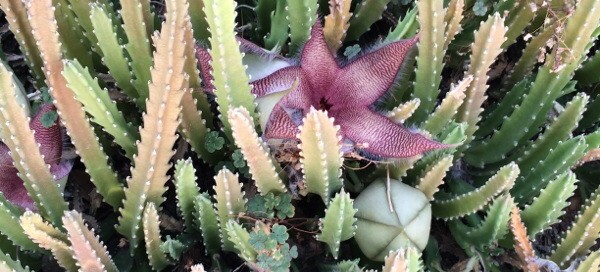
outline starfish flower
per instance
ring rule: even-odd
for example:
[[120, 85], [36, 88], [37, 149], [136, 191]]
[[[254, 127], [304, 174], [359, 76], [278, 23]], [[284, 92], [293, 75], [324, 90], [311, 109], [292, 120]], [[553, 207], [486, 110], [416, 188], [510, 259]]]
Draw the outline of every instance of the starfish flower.
[[[430, 150], [448, 147], [392, 121], [374, 108], [374, 104], [390, 90], [394, 83], [405, 57], [418, 41], [417, 37], [388, 44], [355, 59], [344, 65], [338, 62], [327, 46], [321, 25], [318, 21], [312, 28], [311, 36], [302, 50], [299, 61], [294, 62], [280, 57], [274, 57], [259, 47], [246, 41], [241, 41], [241, 50], [246, 53], [245, 60], [250, 56], [262, 56], [266, 60], [267, 66], [263, 65], [257, 70], [253, 62], [256, 57], [251, 57], [252, 62], [247, 70], [252, 80], [252, 93], [259, 98], [294, 88], [279, 101], [270, 114], [263, 136], [268, 139], [295, 139], [303, 116], [312, 108], [326, 110], [340, 128], [341, 135], [346, 143], [350, 142], [361, 154], [376, 158], [400, 158], [416, 156]], [[197, 53], [202, 75], [209, 89], [213, 88], [210, 82], [210, 56], [205, 49], [199, 48]]]
[[[39, 111], [30, 122], [29, 126], [35, 133], [34, 138], [39, 145], [40, 151], [43, 156], [46, 163], [50, 166], [50, 170], [57, 181], [67, 176], [71, 169], [72, 162], [61, 162], [62, 149], [63, 143], [61, 130], [58, 124], [58, 120], [49, 127], [44, 127], [41, 120], [44, 114], [56, 109], [52, 104], [43, 104]], [[0, 190], [9, 201], [25, 209], [33, 210], [37, 210], [22, 181], [18, 175], [18, 170], [14, 167], [12, 158], [9, 154], [10, 150], [4, 143], [0, 142]]]

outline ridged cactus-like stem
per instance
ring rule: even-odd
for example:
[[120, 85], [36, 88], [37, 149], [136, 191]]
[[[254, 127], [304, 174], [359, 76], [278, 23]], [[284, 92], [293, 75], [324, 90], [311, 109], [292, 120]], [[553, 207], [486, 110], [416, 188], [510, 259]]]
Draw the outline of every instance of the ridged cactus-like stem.
[[[206, 138], [209, 132], [213, 119], [211, 108], [206, 96], [201, 90], [202, 88], [195, 52], [195, 43], [190, 14], [194, 11], [186, 6], [181, 6], [175, 16], [182, 17], [181, 25], [177, 26], [182, 28], [184, 32], [183, 41], [185, 45], [184, 54], [185, 59], [184, 70], [189, 77], [189, 86], [184, 86], [191, 88], [192, 92], [185, 92], [182, 98], [181, 103], [182, 108], [181, 113], [181, 118], [180, 131], [186, 141], [189, 142], [193, 150], [204, 160], [212, 164], [216, 163], [222, 158], [217, 154], [211, 154], [205, 147]], [[193, 1], [197, 3], [203, 1]]]
[[208, 42], [208, 38], [211, 36], [208, 30], [208, 25], [204, 11], [204, 0], [189, 0], [189, 13], [191, 20], [192, 28], [193, 26], [194, 37], [197, 41]]
[[418, 184], [417, 189], [421, 190], [430, 201], [434, 199], [434, 194], [438, 191], [438, 187], [444, 182], [443, 180], [446, 175], [446, 173], [452, 165], [453, 160], [453, 156], [445, 156], [433, 164], [426, 168], [423, 175], [419, 180]]
[[140, 94], [133, 84], [134, 75], [130, 70], [129, 64], [130, 60], [125, 55], [125, 47], [118, 38], [117, 28], [108, 10], [108, 7], [93, 3], [90, 6], [90, 18], [93, 28], [93, 34], [98, 40], [98, 47], [100, 52], [103, 56], [102, 61], [108, 68], [116, 83], [130, 99], [134, 100], [139, 107], [143, 108], [145, 101], [140, 99]]
[[27, 267], [23, 267], [19, 260], [13, 260], [10, 255], [7, 254], [1, 251], [0, 252], [0, 268], [2, 271], [23, 272], [30, 272], [30, 269]]
[[130, 0], [121, 2], [121, 8], [120, 12], [123, 23], [122, 27], [127, 37], [127, 43], [125, 47], [131, 59], [131, 67], [135, 78], [134, 85], [135, 85], [142, 103], [147, 99], [149, 94], [148, 83], [151, 79], [151, 67], [153, 62], [152, 57], [152, 50], [149, 38], [154, 30], [154, 24], [153, 17], [151, 13], [149, 0]]
[[436, 109], [431, 116], [429, 116], [423, 126], [423, 128], [432, 134], [437, 134], [443, 130], [457, 113], [459, 108], [463, 103], [466, 96], [465, 92], [473, 80], [473, 76], [467, 76], [455, 85], [452, 85], [451, 89], [441, 103]]
[[66, 269], [66, 271], [73, 272], [78, 270], [74, 257], [74, 253], [68, 244], [68, 239], [67, 235], [46, 222], [42, 218], [39, 214], [28, 211], [20, 217], [20, 224], [23, 229], [25, 234], [42, 248], [49, 250], [60, 266]]
[[527, 92], [531, 86], [531, 82], [529, 80], [525, 79], [513, 86], [510, 91], [508, 91], [494, 109], [490, 110], [483, 121], [481, 121], [478, 129], [475, 134], [475, 138], [482, 138], [488, 135], [496, 132], [497, 128], [501, 126], [505, 122], [507, 117], [510, 117], [513, 112], [517, 109], [519, 104], [524, 100]]
[[249, 243], [250, 237], [250, 233], [241, 225], [235, 221], [229, 220], [226, 224], [225, 230], [227, 234], [228, 239], [239, 253], [239, 256], [243, 258], [246, 261], [252, 263], [256, 261], [257, 253], [254, 247]]
[[254, 180], [258, 190], [263, 196], [270, 192], [277, 193], [285, 193], [287, 190], [279, 174], [282, 171], [278, 164], [275, 164], [272, 159], [267, 145], [259, 137], [255, 130], [255, 125], [250, 114], [244, 107], [231, 108], [228, 114], [232, 130], [232, 134], [236, 144], [240, 148], [249, 168], [249, 170]]
[[195, 170], [190, 159], [186, 160], [179, 160], [175, 167], [175, 172], [174, 176], [177, 201], [177, 205], [184, 220], [185, 227], [188, 231], [193, 227], [194, 214], [194, 207], [196, 198], [199, 196], [199, 188], [196, 182]]
[[466, 122], [469, 126], [467, 129], [467, 144], [472, 140], [472, 136], [477, 129], [477, 124], [480, 119], [480, 114], [482, 111], [482, 105], [486, 98], [487, 82], [488, 78], [487, 73], [490, 67], [502, 50], [501, 45], [506, 40], [505, 35], [507, 30], [504, 25], [504, 19], [498, 14], [494, 14], [486, 21], [480, 25], [479, 29], [475, 34], [475, 40], [471, 47], [472, 51], [469, 69], [466, 74], [473, 76], [473, 80], [467, 89], [465, 101], [459, 110], [458, 119], [461, 122]]
[[417, 98], [410, 100], [396, 107], [389, 112], [388, 112], [387, 116], [394, 122], [399, 124], [403, 124], [406, 120], [410, 118], [420, 105], [420, 100]]
[[160, 271], [170, 264], [170, 261], [167, 257], [165, 253], [163, 253], [160, 247], [162, 243], [159, 226], [160, 222], [158, 212], [154, 203], [148, 203], [144, 211], [143, 220], [143, 227], [144, 237], [146, 252], [149, 258], [150, 264], [156, 271]]
[[357, 7], [353, 17], [350, 21], [350, 26], [347, 33], [346, 40], [349, 41], [357, 40], [361, 35], [369, 30], [372, 24], [379, 20], [386, 9], [388, 3], [392, 0], [366, 0], [361, 2], [359, 7]]
[[63, 75], [67, 81], [67, 85], [75, 95], [77, 100], [82, 103], [87, 113], [92, 117], [91, 121], [103, 127], [104, 130], [112, 136], [117, 144], [122, 147], [128, 157], [132, 159], [137, 150], [135, 143], [139, 138], [139, 134], [136, 128], [125, 120], [122, 112], [118, 110], [116, 104], [110, 98], [107, 90], [100, 87], [97, 80], [91, 76], [87, 68], [82, 67], [78, 61], [65, 61]]
[[445, 19], [444, 17], [445, 25], [445, 35], [444, 50], [446, 50], [454, 38], [462, 29], [461, 22], [464, 17], [465, 0], [451, 0], [445, 12]]
[[320, 195], [324, 202], [328, 204], [332, 194], [342, 188], [343, 184], [341, 178], [341, 169], [343, 162], [343, 155], [341, 149], [341, 138], [338, 132], [340, 127], [334, 125], [334, 120], [328, 117], [326, 112], [312, 109], [304, 119], [298, 136], [301, 142], [299, 146], [303, 173], [306, 187], [309, 192]]
[[421, 253], [416, 249], [412, 247], [409, 247], [405, 249], [401, 249], [394, 251], [390, 252], [386, 257], [382, 272], [420, 272], [424, 271], [423, 264], [421, 258]]
[[61, 45], [64, 50], [64, 54], [67, 59], [77, 59], [84, 66], [89, 68], [93, 67], [92, 53], [90, 49], [90, 43], [84, 34], [82, 29], [78, 26], [77, 20], [67, 0], [53, 0], [54, 6], [53, 10], [55, 14], [55, 19], [58, 29], [59, 36], [62, 43]]
[[[286, 41], [289, 37], [289, 27], [287, 5], [287, 0], [276, 0], [276, 7], [272, 14], [270, 16], [270, 30], [268, 34], [264, 36], [265, 48], [271, 50], [280, 48], [284, 46]], [[261, 2], [275, 2], [271, 0]], [[258, 8], [260, 5], [257, 8], [257, 14], [258, 12]]]
[[236, 39], [234, 30], [235, 26], [235, 13], [236, 2], [232, 0], [206, 0], [204, 10], [206, 14], [211, 34], [210, 42], [211, 46], [210, 53], [211, 59], [212, 73], [214, 80], [212, 83], [215, 87], [216, 98], [220, 112], [220, 118], [223, 123], [224, 130], [229, 139], [233, 139], [231, 135], [231, 126], [229, 122], [228, 115], [229, 108], [244, 106], [255, 120], [258, 118], [255, 113], [254, 97], [250, 91], [249, 78], [242, 63], [242, 54], [240, 53], [239, 44]]
[[556, 248], [550, 256], [550, 260], [564, 267], [567, 261], [569, 260], [586, 254], [600, 236], [600, 189], [597, 189], [585, 203], [583, 212], [578, 215], [575, 222], [569, 230], [565, 234]]
[[217, 211], [221, 233], [221, 238], [222, 248], [227, 251], [233, 251], [235, 248], [233, 243], [229, 240], [229, 236], [226, 229], [227, 223], [231, 220], [237, 221], [237, 215], [245, 211], [245, 207], [246, 201], [244, 197], [244, 193], [242, 192], [241, 185], [238, 181], [238, 177], [225, 168], [220, 170], [215, 178], [216, 184], [214, 187], [216, 194], [215, 196], [216, 202], [215, 206]]
[[512, 187], [519, 174], [519, 169], [517, 165], [512, 163], [502, 168], [481, 187], [475, 190], [462, 195], [457, 196], [453, 198], [445, 200], [437, 200], [432, 203], [432, 210], [435, 217], [447, 219], [451, 219], [461, 217], [478, 211], [485, 205], [491, 201], [493, 197], [504, 191], [506, 191]]
[[93, 230], [90, 230], [84, 222], [81, 214], [75, 211], [68, 211], [63, 217], [63, 224], [67, 232], [68, 238], [71, 245], [71, 249], [74, 254], [79, 271], [96, 271], [117, 272], [119, 271], [110, 256], [107, 249], [99, 239], [99, 237], [94, 234]]
[[562, 210], [569, 205], [568, 198], [572, 196], [576, 188], [575, 184], [577, 180], [573, 172], [568, 171], [560, 175], [552, 181], [543, 189], [541, 191], [540, 195], [533, 200], [531, 204], [524, 207], [521, 213], [522, 219], [528, 229], [528, 235], [532, 237], [546, 229], [558, 221], [559, 217], [566, 213]]
[[101, 147], [82, 106], [74, 97], [73, 93], [68, 89], [66, 80], [62, 74], [63, 69], [62, 50], [58, 35], [58, 30], [53, 12], [52, 0], [39, 0], [33, 5], [29, 1], [28, 12], [28, 17], [32, 25], [33, 35], [36, 39], [38, 47], [43, 54], [44, 68], [49, 88], [62, 122], [65, 126], [70, 137], [80, 156], [82, 161], [86, 166], [86, 170], [90, 175], [92, 181], [96, 186], [97, 190], [107, 203], [116, 208], [120, 206], [123, 195], [122, 187], [115, 174], [108, 164], [108, 159]]
[[0, 7], [5, 14], [10, 29], [14, 34], [16, 39], [19, 44], [22, 53], [25, 55], [27, 63], [31, 71], [35, 78], [36, 87], [40, 88], [45, 85], [44, 83], [45, 75], [42, 69], [43, 61], [34, 37], [31, 24], [28, 20], [26, 6], [24, 2], [20, 0], [0, 0]]
[[420, 26], [419, 41], [418, 46], [419, 50], [413, 96], [420, 99], [421, 103], [420, 107], [414, 115], [412, 120], [416, 122], [423, 122], [433, 109], [439, 92], [439, 87], [442, 77], [441, 73], [442, 71], [445, 48], [444, 44], [445, 40], [444, 34], [445, 26], [444, 18], [445, 14], [442, 1], [431, 0], [417, 1], [417, 6], [419, 11], [418, 18]]
[[[39, 251], [40, 250], [39, 246], [32, 241], [25, 233], [19, 221], [20, 216], [23, 214], [19, 207], [15, 206], [11, 203], [0, 193], [0, 222], [4, 222], [0, 226], [0, 232], [5, 236], [15, 245], [20, 247], [25, 250]], [[4, 254], [0, 252], [0, 259]]]
[[548, 156], [552, 147], [556, 147], [560, 142], [568, 139], [573, 131], [577, 126], [578, 121], [581, 119], [582, 114], [585, 110], [588, 99], [587, 95], [581, 93], [574, 97], [566, 106], [564, 110], [552, 123], [545, 131], [531, 146], [525, 153], [516, 160], [523, 174], [527, 173], [537, 164]]
[[473, 254], [475, 250], [483, 250], [494, 242], [506, 235], [508, 231], [508, 223], [510, 216], [510, 210], [515, 205], [512, 198], [508, 194], [499, 196], [495, 199], [487, 211], [487, 215], [481, 224], [475, 227], [469, 227], [460, 221], [458, 220], [453, 220], [450, 224], [450, 229], [457, 242], [467, 251]]
[[316, 21], [317, 17], [318, 0], [287, 0], [288, 19], [290, 28], [290, 52], [298, 53], [302, 45], [309, 39], [312, 27]]
[[[23, 124], [30, 124], [30, 119], [18, 96], [23, 93], [22, 87], [12, 72], [8, 70], [4, 63], [0, 61], [0, 98], [0, 138], [2, 142], [8, 146], [14, 165], [19, 171], [19, 175], [23, 181], [28, 193], [31, 197], [39, 210], [43, 213], [46, 218], [55, 224], [60, 225], [60, 218], [62, 214], [67, 208], [67, 203], [63, 200], [62, 191], [59, 184], [55, 182], [54, 177], [39, 148], [39, 144], [36, 142], [35, 133], [28, 125]], [[61, 139], [50, 139], [57, 141]]]
[[518, 83], [530, 74], [539, 60], [538, 58], [541, 51], [545, 47], [547, 43], [553, 36], [556, 30], [557, 24], [551, 24], [545, 28], [545, 29], [530, 40], [524, 48], [521, 56], [509, 73], [503, 80], [503, 86], [510, 88]]
[[321, 241], [326, 243], [333, 257], [337, 259], [339, 252], [340, 243], [353, 237], [355, 233], [355, 227], [356, 218], [353, 218], [357, 211], [353, 206], [353, 201], [350, 197], [350, 195], [342, 190], [342, 191], [333, 198], [325, 212], [325, 217], [320, 220], [320, 232], [317, 236], [317, 240]]
[[330, 50], [334, 53], [340, 48], [345, 37], [348, 29], [349, 25], [348, 23], [352, 15], [350, 12], [351, 0], [329, 0], [330, 13], [325, 18], [325, 22], [323, 30], [324, 32], [325, 38]]
[[559, 174], [568, 170], [585, 154], [588, 146], [584, 137], [579, 136], [560, 143], [555, 147], [551, 149], [548, 156], [539, 162], [532, 169], [524, 169], [525, 173], [518, 179], [511, 191], [511, 193], [520, 204], [527, 203], [551, 180]]
[[184, 16], [178, 16], [187, 9], [187, 2], [183, 0], [167, 2], [167, 17], [160, 34], [155, 36], [154, 43], [156, 50], [154, 57], [156, 61], [152, 71], [152, 81], [149, 86], [150, 94], [149, 98], [146, 102], [146, 113], [143, 117], [143, 126], [140, 130], [141, 140], [138, 144], [138, 152], [134, 160], [134, 166], [130, 177], [127, 182], [128, 187], [125, 191], [125, 200], [123, 206], [120, 210], [121, 214], [117, 230], [131, 241], [131, 253], [136, 248], [140, 238], [140, 223], [143, 210], [146, 202], [154, 202], [158, 207], [164, 200], [163, 195], [166, 190], [165, 185], [169, 178], [166, 174], [171, 167], [169, 162], [174, 152], [172, 148], [177, 138], [176, 131], [180, 123], [181, 100], [188, 85], [188, 78], [184, 70], [185, 60], [184, 53], [185, 49], [184, 34]]
[[206, 193], [204, 193], [197, 196], [194, 203], [195, 205], [195, 220], [197, 228], [201, 231], [206, 254], [210, 256], [220, 251], [221, 245], [219, 224], [215, 208]]

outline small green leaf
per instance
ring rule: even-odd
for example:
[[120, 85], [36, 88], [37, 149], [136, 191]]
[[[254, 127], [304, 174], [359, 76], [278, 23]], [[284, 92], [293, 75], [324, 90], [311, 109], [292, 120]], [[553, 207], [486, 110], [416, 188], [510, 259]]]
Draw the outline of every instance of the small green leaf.
[[233, 160], [233, 164], [236, 168], [240, 169], [245, 167], [246, 165], [246, 163], [243, 155], [240, 149], [238, 149], [234, 151], [234, 152], [231, 156]]
[[274, 224], [272, 228], [272, 232], [270, 235], [270, 237], [274, 239], [280, 244], [284, 244], [289, 237], [289, 236], [287, 232], [287, 228], [284, 226], [278, 224]]
[[41, 119], [42, 124], [45, 128], [49, 128], [54, 125], [58, 118], [58, 115], [56, 111], [50, 111], [44, 114], [43, 115]]
[[473, 7], [473, 11], [475, 15], [480, 16], [485, 16], [487, 12], [488, 8], [484, 0], [478, 0], [474, 5]]
[[207, 135], [206, 139], [205, 146], [208, 152], [213, 153], [216, 151], [221, 150], [223, 147], [225, 142], [224, 138], [221, 137], [217, 131], [212, 131]]

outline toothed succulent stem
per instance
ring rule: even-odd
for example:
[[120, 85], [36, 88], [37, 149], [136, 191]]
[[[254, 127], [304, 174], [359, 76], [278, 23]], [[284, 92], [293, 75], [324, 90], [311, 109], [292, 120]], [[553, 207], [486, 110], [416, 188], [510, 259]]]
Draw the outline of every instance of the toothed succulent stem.
[[592, 246], [597, 242], [595, 242], [600, 236], [600, 189], [597, 189], [586, 202], [584, 206], [584, 210], [578, 215], [573, 225], [564, 235], [556, 248], [551, 254], [550, 259], [562, 267], [566, 266], [568, 260], [581, 256], [587, 253]]
[[88, 229], [87, 225], [83, 221], [82, 215], [75, 211], [69, 211], [62, 217], [64, 227], [67, 231], [68, 240], [71, 245], [70, 247], [80, 271], [96, 271], [117, 272], [119, 271], [113, 262], [107, 250], [107, 249], [95, 234], [93, 230]]
[[342, 190], [342, 191], [333, 198], [325, 212], [325, 217], [320, 219], [320, 233], [316, 236], [317, 240], [324, 242], [328, 245], [329, 250], [335, 259], [337, 259], [339, 254], [340, 243], [353, 237], [355, 233], [356, 228], [355, 224], [356, 220], [354, 217], [357, 211], [353, 206], [353, 201], [350, 197], [350, 195]]
[[350, 26], [347, 32], [346, 41], [352, 41], [356, 40], [363, 34], [369, 30], [372, 24], [381, 19], [383, 13], [387, 8], [387, 4], [392, 0], [367, 0], [360, 2], [360, 6], [357, 6], [355, 9], [354, 15], [350, 21]]
[[14, 260], [7, 254], [1, 251], [0, 252], [0, 270], [4, 271], [21, 272], [30, 272], [30, 269], [27, 267], [23, 267], [19, 260]]
[[[30, 118], [22, 104], [17, 98], [24, 91], [16, 78], [11, 71], [9, 71], [3, 62], [0, 62], [0, 104], [0, 139], [10, 150], [9, 154], [12, 159], [14, 166], [19, 170], [19, 176], [23, 181], [29, 195], [33, 200], [36, 206], [48, 220], [60, 226], [60, 218], [67, 205], [63, 198], [62, 189], [55, 179], [40, 150], [41, 144], [36, 142], [35, 133], [29, 126]], [[60, 141], [60, 139], [50, 139], [50, 141]], [[59, 124], [51, 124], [56, 127]]]
[[36, 39], [44, 62], [44, 71], [46, 75], [49, 91], [53, 98], [62, 122], [65, 126], [73, 144], [76, 148], [97, 190], [107, 203], [116, 208], [120, 206], [123, 195], [122, 186], [108, 164], [108, 159], [98, 142], [98, 139], [88, 121], [83, 108], [66, 85], [66, 81], [62, 75], [63, 63], [57, 27], [53, 11], [52, 0], [39, 0], [34, 6], [29, 1], [28, 12], [33, 31], [33, 35]]
[[451, 0], [447, 7], [445, 11], [445, 19], [444, 17], [445, 25], [445, 33], [444, 50], [447, 50], [449, 44], [453, 41], [455, 36], [462, 30], [461, 22], [464, 17], [465, 0]]
[[25, 3], [21, 0], [0, 0], [0, 7], [5, 14], [10, 29], [14, 34], [16, 39], [19, 44], [21, 51], [25, 55], [27, 63], [31, 71], [35, 78], [35, 83], [38, 88], [45, 86], [44, 79], [46, 78], [42, 68], [43, 64], [43, 61], [34, 36], [33, 35], [33, 30], [31, 24], [28, 19], [26, 7]]
[[429, 166], [423, 171], [423, 175], [419, 180], [417, 188], [423, 192], [431, 202], [434, 198], [434, 194], [439, 190], [438, 187], [444, 182], [443, 180], [446, 175], [446, 173], [452, 165], [453, 160], [453, 156], [445, 156]]
[[432, 114], [428, 117], [422, 128], [435, 135], [442, 131], [444, 127], [449, 124], [452, 119], [457, 113], [459, 108], [463, 103], [466, 96], [465, 91], [471, 83], [473, 78], [472, 76], [467, 76], [455, 85], [452, 85], [451, 89], [441, 103]]
[[[287, 5], [287, 0], [276, 0], [276, 4], [276, 6], [272, 13], [269, 13], [270, 19], [270, 30], [267, 36], [265, 32], [264, 38], [265, 48], [272, 50], [277, 50], [283, 47], [289, 37], [289, 27]], [[257, 7], [257, 13], [261, 2], [275, 2], [275, 1], [271, 0], [264, 1], [260, 1]]]
[[560, 216], [566, 213], [562, 210], [569, 205], [568, 199], [572, 196], [576, 188], [576, 184], [577, 180], [573, 172], [568, 171], [560, 175], [548, 184], [532, 202], [531, 204], [524, 207], [521, 213], [521, 216], [528, 230], [528, 235], [533, 238], [536, 234], [541, 232], [558, 222]]
[[82, 67], [77, 60], [72, 61], [65, 61], [64, 66], [63, 75], [67, 81], [67, 85], [71, 91], [75, 94], [77, 100], [82, 103], [87, 113], [92, 117], [91, 121], [103, 127], [104, 131], [113, 136], [116, 143], [123, 148], [128, 158], [132, 159], [137, 151], [135, 143], [139, 138], [139, 134], [132, 124], [128, 123], [125, 119], [122, 112], [118, 109], [116, 103], [112, 101], [106, 89], [101, 89], [96, 78], [92, 78], [87, 68]]
[[249, 242], [250, 236], [249, 232], [240, 225], [240, 224], [233, 220], [226, 221], [225, 231], [227, 232], [228, 241], [234, 245], [235, 249], [239, 252], [239, 256], [247, 262], [252, 263], [256, 261], [257, 253], [254, 248]]
[[20, 218], [20, 224], [23, 229], [25, 234], [42, 248], [49, 250], [60, 266], [64, 268], [68, 271], [76, 271], [78, 270], [74, 256], [74, 252], [68, 244], [68, 236], [51, 225], [45, 222], [39, 214], [27, 211]]
[[149, 258], [150, 264], [156, 271], [160, 271], [166, 267], [171, 263], [165, 254], [161, 251], [160, 247], [162, 243], [159, 226], [160, 222], [158, 212], [154, 203], [148, 203], [144, 211], [143, 220], [143, 227], [144, 237], [146, 252]]
[[290, 52], [296, 53], [300, 50], [302, 45], [310, 38], [311, 29], [317, 18], [318, 0], [287, 0], [287, 13], [290, 29]]
[[149, 40], [154, 30], [154, 19], [150, 11], [150, 0], [131, 0], [131, 1], [122, 1], [120, 13], [123, 23], [122, 27], [127, 37], [127, 44], [124, 46], [131, 59], [130, 65], [135, 76], [133, 83], [139, 94], [139, 98], [143, 104], [149, 96], [149, 92], [148, 83], [151, 79], [151, 67], [153, 62], [152, 55], [152, 47]]
[[177, 205], [184, 220], [185, 227], [187, 231], [191, 230], [193, 226], [194, 214], [194, 207], [196, 198], [199, 196], [199, 189], [196, 181], [195, 170], [190, 159], [184, 160], [179, 160], [175, 167], [175, 172], [174, 176], [175, 180], [175, 185], [177, 200]]
[[515, 205], [512, 198], [507, 194], [499, 196], [495, 199], [489, 208], [485, 219], [481, 224], [475, 227], [469, 227], [467, 226], [459, 220], [454, 220], [450, 222], [450, 229], [459, 244], [470, 254], [476, 254], [477, 250], [483, 250], [494, 242], [502, 238], [507, 234], [511, 208]]
[[210, 256], [219, 252], [221, 245], [219, 224], [215, 208], [206, 193], [204, 193], [197, 196], [194, 203], [195, 205], [195, 222], [197, 227], [201, 232], [206, 254]]
[[[38, 251], [40, 250], [39, 246], [32, 241], [25, 233], [22, 226], [20, 224], [19, 219], [23, 213], [20, 208], [15, 206], [6, 199], [3, 194], [0, 194], [0, 221], [3, 224], [0, 224], [0, 233], [8, 238], [15, 245], [20, 247], [25, 250]], [[0, 260], [4, 253], [0, 252]]]
[[93, 33], [98, 39], [98, 47], [103, 55], [102, 59], [104, 64], [108, 67], [110, 73], [116, 81], [116, 85], [121, 88], [128, 97], [134, 101], [139, 106], [144, 107], [144, 100], [140, 98], [140, 94], [133, 83], [134, 75], [130, 70], [130, 61], [125, 55], [125, 46], [121, 44], [118, 38], [117, 27], [108, 10], [110, 8], [93, 2], [90, 7], [90, 17], [93, 28]]
[[481, 187], [465, 194], [461, 195], [445, 200], [435, 200], [432, 205], [433, 215], [438, 218], [451, 219], [460, 217], [477, 212], [479, 210], [492, 200], [492, 198], [498, 194], [511, 188], [520, 173], [518, 166], [514, 163], [512, 163], [502, 168]]
[[234, 250], [234, 244], [229, 240], [229, 236], [226, 229], [227, 223], [231, 220], [236, 221], [238, 215], [246, 210], [245, 206], [246, 202], [244, 198], [244, 193], [242, 192], [241, 185], [238, 181], [238, 177], [225, 168], [220, 170], [215, 178], [216, 182], [214, 189], [216, 193], [214, 197], [216, 201], [215, 207], [217, 211], [219, 222], [221, 242], [223, 250], [230, 251]]
[[416, 76], [414, 84], [414, 92], [413, 96], [420, 99], [421, 103], [412, 120], [418, 123], [423, 122], [433, 109], [439, 92], [439, 87], [442, 77], [443, 62], [445, 51], [444, 43], [445, 39], [444, 35], [445, 25], [444, 19], [445, 13], [442, 1], [430, 0], [417, 1], [417, 5], [419, 12], [418, 19], [420, 26], [419, 41], [418, 45], [419, 49], [419, 53], [417, 57], [417, 63]]
[[263, 196], [270, 192], [277, 193], [283, 193], [287, 191], [286, 187], [279, 175], [282, 171], [278, 164], [275, 164], [271, 158], [269, 148], [258, 136], [255, 130], [256, 127], [250, 114], [245, 108], [237, 107], [229, 110], [228, 115], [232, 130], [232, 135], [236, 144], [240, 149], [246, 161], [253, 179], [258, 190]]
[[300, 159], [305, 185], [308, 192], [319, 194], [327, 206], [328, 206], [331, 195], [343, 187], [341, 176], [341, 168], [343, 164], [343, 156], [341, 142], [341, 138], [339, 134], [339, 126], [334, 125], [334, 119], [328, 117], [326, 112], [322, 111], [317, 111], [313, 107], [303, 120], [303, 124], [300, 128], [300, 132], [297, 136], [300, 140], [299, 149], [301, 150], [300, 155]]
[[149, 85], [150, 95], [146, 103], [146, 113], [143, 117], [144, 124], [140, 130], [141, 140], [138, 144], [138, 152], [134, 159], [134, 167], [127, 182], [128, 187], [125, 191], [125, 197], [117, 230], [131, 241], [130, 251], [133, 253], [138, 244], [141, 235], [140, 224], [143, 210], [146, 202], [151, 202], [158, 206], [164, 201], [163, 195], [166, 190], [165, 185], [169, 178], [167, 173], [171, 167], [170, 160], [174, 153], [172, 149], [177, 139], [176, 130], [180, 124], [181, 100], [188, 87], [188, 77], [184, 70], [185, 61], [184, 22], [184, 16], [178, 16], [188, 8], [185, 0], [167, 2], [167, 17], [159, 34], [155, 36], [154, 43], [156, 50], [154, 54], [155, 64], [152, 70], [152, 81]]
[[236, 6], [236, 2], [232, 0], [206, 0], [204, 10], [206, 14], [211, 34], [210, 42], [211, 48], [209, 52], [211, 57], [212, 75], [214, 79], [212, 83], [215, 87], [216, 100], [219, 106], [220, 118], [223, 123], [224, 130], [229, 139], [232, 139], [231, 132], [231, 127], [228, 117], [229, 108], [240, 107], [245, 107], [248, 111], [254, 120], [258, 120], [255, 111], [254, 97], [251, 92], [251, 85], [249, 85], [249, 78], [246, 73], [242, 61], [243, 56], [240, 52], [239, 43], [236, 39], [234, 29], [236, 25], [235, 20], [236, 14], [235, 10]]
[[465, 145], [472, 141], [472, 136], [477, 129], [477, 124], [480, 119], [480, 114], [482, 111], [482, 105], [486, 98], [487, 82], [488, 78], [487, 74], [490, 67], [497, 57], [502, 51], [501, 45], [506, 39], [505, 37], [507, 29], [504, 25], [504, 19], [499, 14], [495, 14], [489, 17], [487, 21], [481, 24], [478, 30], [475, 34], [475, 40], [471, 47], [472, 51], [469, 68], [465, 75], [473, 75], [473, 80], [467, 89], [465, 101], [459, 109], [458, 120], [461, 122], [466, 122], [469, 126], [467, 129], [467, 139]]
[[420, 272], [424, 271], [423, 263], [421, 259], [421, 253], [412, 247], [409, 247], [405, 249], [404, 248], [394, 251], [392, 251], [386, 256], [382, 272]]
[[342, 45], [342, 43], [346, 35], [349, 25], [348, 23], [352, 15], [350, 12], [351, 4], [351, 0], [329, 0], [329, 7], [330, 13], [325, 18], [324, 31], [325, 39], [330, 49], [334, 54]]
[[389, 119], [398, 124], [402, 124], [413, 115], [415, 111], [416, 111], [420, 104], [420, 100], [417, 98], [410, 100], [392, 109], [387, 115]]

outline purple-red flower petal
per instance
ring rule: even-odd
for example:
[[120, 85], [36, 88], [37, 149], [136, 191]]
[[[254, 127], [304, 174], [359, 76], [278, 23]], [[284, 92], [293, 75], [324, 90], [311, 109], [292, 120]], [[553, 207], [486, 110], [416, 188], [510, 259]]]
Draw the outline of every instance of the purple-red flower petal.
[[331, 104], [342, 106], [347, 105], [351, 107], [360, 106], [368, 106], [372, 104], [382, 97], [392, 86], [407, 54], [417, 42], [419, 38], [415, 38], [403, 40], [386, 45], [379, 49], [361, 56], [347, 65], [337, 74], [327, 95], [327, 99]]
[[329, 112], [331, 116], [334, 116], [336, 124], [340, 126], [343, 135], [367, 152], [377, 156], [402, 158], [415, 156], [434, 149], [446, 148], [447, 146], [429, 139], [420, 134], [412, 132], [400, 125], [394, 123], [388, 118], [363, 107], [347, 108], [342, 110]]
[[339, 65], [330, 51], [324, 37], [323, 28], [319, 21], [313, 27], [311, 33], [311, 37], [305, 45], [302, 51], [300, 66], [303, 74], [309, 84], [313, 92], [313, 94], [326, 93], [333, 82], [331, 81], [336, 79], [336, 75], [340, 70]]

